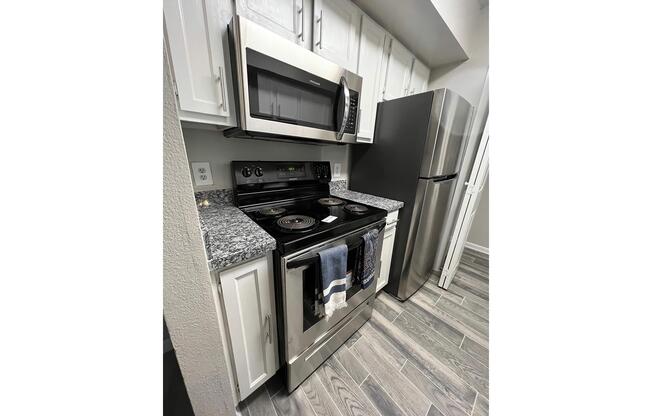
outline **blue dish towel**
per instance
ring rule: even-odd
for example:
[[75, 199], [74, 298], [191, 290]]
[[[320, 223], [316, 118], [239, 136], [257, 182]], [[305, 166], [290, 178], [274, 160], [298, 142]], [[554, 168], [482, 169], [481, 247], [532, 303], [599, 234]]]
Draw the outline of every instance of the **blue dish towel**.
[[368, 288], [374, 281], [374, 273], [378, 235], [378, 229], [372, 229], [363, 235], [362, 237], [364, 241], [363, 266], [363, 270], [361, 286], [364, 289]]
[[328, 320], [336, 310], [346, 307], [346, 289], [351, 286], [350, 275], [347, 276], [347, 265], [348, 247], [345, 243], [337, 246], [323, 250], [319, 252], [321, 272], [321, 279], [324, 309], [326, 320]]

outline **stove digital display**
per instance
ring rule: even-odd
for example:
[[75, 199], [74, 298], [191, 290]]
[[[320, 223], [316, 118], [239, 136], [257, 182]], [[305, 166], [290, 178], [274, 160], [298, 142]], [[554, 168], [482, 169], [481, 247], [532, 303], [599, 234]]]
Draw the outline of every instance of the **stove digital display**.
[[297, 178], [306, 176], [305, 168], [305, 164], [288, 164], [278, 168], [278, 178]]

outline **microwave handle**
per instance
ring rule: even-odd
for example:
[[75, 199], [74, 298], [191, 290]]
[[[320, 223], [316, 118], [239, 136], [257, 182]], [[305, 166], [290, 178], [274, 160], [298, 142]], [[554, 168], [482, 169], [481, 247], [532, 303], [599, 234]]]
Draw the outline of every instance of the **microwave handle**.
[[342, 139], [348, 118], [350, 109], [350, 91], [346, 80], [344, 76], [342, 76], [340, 82], [341, 83], [344, 96], [344, 110], [340, 129], [337, 134], [336, 139], [338, 141], [342, 140]]

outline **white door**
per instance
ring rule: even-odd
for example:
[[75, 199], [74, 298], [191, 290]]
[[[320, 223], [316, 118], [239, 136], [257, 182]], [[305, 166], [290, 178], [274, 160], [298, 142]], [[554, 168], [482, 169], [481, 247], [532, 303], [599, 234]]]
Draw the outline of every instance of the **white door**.
[[228, 79], [229, 72], [227, 66], [228, 61], [225, 56], [226, 24], [222, 5], [217, 0], [163, 0], [165, 24], [180, 108], [179, 116], [182, 120], [206, 122], [225, 125], [235, 125], [230, 115], [230, 83]]
[[420, 93], [425, 92], [428, 88], [428, 82], [429, 78], [430, 70], [426, 65], [417, 59], [415, 58], [410, 81], [409, 94], [411, 95]]
[[363, 86], [361, 94], [359, 112], [359, 131], [357, 137], [357, 142], [373, 142], [377, 103], [382, 99], [382, 92], [385, 82], [386, 49], [390, 39], [385, 30], [364, 14], [361, 22], [360, 45], [357, 72], [363, 79]]
[[465, 244], [473, 222], [479, 203], [482, 190], [483, 190], [488, 172], [489, 160], [489, 153], [488, 149], [489, 139], [488, 121], [483, 134], [469, 180], [460, 211], [453, 230], [452, 241], [446, 256], [440, 277], [437, 285], [447, 289], [452, 281], [460, 263]]
[[313, 51], [331, 61], [353, 72], [357, 70], [359, 44], [358, 40], [361, 16], [360, 10], [351, 2], [347, 0], [314, 0], [313, 34]]
[[241, 400], [248, 396], [273, 375], [279, 368], [272, 264], [270, 255], [243, 264], [219, 273], [228, 328]]
[[413, 61], [414, 57], [408, 49], [395, 39], [391, 40], [390, 52], [387, 70], [386, 81], [383, 97], [384, 101], [402, 97], [407, 95]]
[[303, 45], [306, 39], [306, 35], [305, 30], [310, 22], [310, 16], [306, 16], [304, 4], [310, 0], [236, 0], [236, 13], [280, 35], [293, 42]]
[[377, 283], [376, 292], [380, 291], [388, 282], [389, 273], [390, 269], [397, 224], [396, 223], [386, 226], [381, 254], [381, 260], [379, 278]]

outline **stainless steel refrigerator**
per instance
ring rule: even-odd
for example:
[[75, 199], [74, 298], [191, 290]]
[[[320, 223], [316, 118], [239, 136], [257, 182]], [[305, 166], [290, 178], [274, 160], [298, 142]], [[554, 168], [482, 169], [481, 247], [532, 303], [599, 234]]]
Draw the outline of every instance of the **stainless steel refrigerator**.
[[377, 112], [373, 145], [353, 145], [350, 189], [402, 201], [406, 204], [400, 211], [388, 283], [383, 290], [402, 300], [407, 299], [426, 282], [431, 275], [437, 254], [446, 248], [451, 233], [446, 224], [453, 220], [460, 201], [454, 201], [454, 191], [460, 179], [459, 172], [467, 145], [473, 111], [473, 107], [463, 98], [449, 89], [440, 89], [380, 103]]

